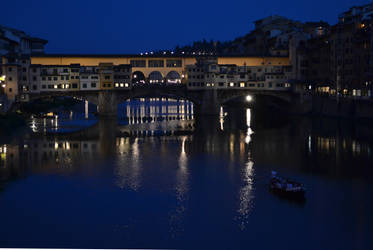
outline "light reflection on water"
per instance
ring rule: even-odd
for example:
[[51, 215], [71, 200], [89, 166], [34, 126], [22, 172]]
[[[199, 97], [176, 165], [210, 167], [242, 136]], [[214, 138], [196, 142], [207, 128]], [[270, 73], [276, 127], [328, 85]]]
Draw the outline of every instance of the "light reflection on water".
[[[161, 126], [168, 128], [163, 121], [166, 121], [170, 124], [174, 123], [176, 124], [180, 121], [190, 121], [194, 119], [194, 104], [186, 100], [179, 100], [168, 98], [141, 98], [139, 99], [127, 100], [118, 106], [118, 121], [119, 125], [128, 125], [151, 124], [155, 124], [148, 130], [150, 131], [159, 130]], [[53, 116], [46, 118], [36, 118], [32, 117], [29, 122], [29, 126], [33, 132], [46, 133], [67, 133], [74, 132], [91, 127], [97, 123], [97, 117], [90, 111], [95, 111], [96, 107], [90, 106], [88, 102], [86, 101], [75, 106], [75, 111], [62, 111], [53, 113]]]
[[[262, 121], [256, 112], [249, 109], [242, 110], [235, 116], [223, 109], [220, 116], [214, 120], [196, 121], [198, 128], [194, 134], [186, 136], [118, 136], [112, 132], [113, 128], [164, 129], [172, 122], [174, 127], [181, 126], [191, 120], [186, 108], [175, 108], [172, 103], [167, 106], [157, 103], [154, 109], [143, 101], [126, 111], [128, 121], [135, 121], [126, 125], [111, 121], [100, 121], [98, 128], [91, 127], [79, 134], [44, 136], [31, 133], [21, 139], [0, 146], [0, 174], [3, 190], [0, 194], [0, 246], [13, 246], [20, 239], [32, 246], [32, 242], [43, 242], [44, 237], [55, 239], [48, 247], [57, 246], [57, 242], [65, 242], [65, 246], [103, 247], [190, 248], [195, 242], [209, 244], [216, 248], [246, 248], [250, 245], [273, 247], [288, 235], [302, 233], [294, 240], [296, 248], [311, 236], [320, 237], [315, 227], [343, 234], [343, 230], [353, 230], [358, 226], [365, 244], [372, 201], [367, 190], [366, 197], [362, 191], [372, 188], [368, 167], [373, 161], [371, 154], [372, 142], [344, 133], [328, 133], [311, 122], [286, 121], [285, 125], [276, 120]], [[305, 183], [311, 189], [305, 208], [300, 208], [274, 198], [267, 192], [266, 177], [273, 168]], [[62, 205], [50, 211], [43, 210], [44, 203], [33, 202], [26, 216], [12, 214], [16, 205], [27, 203], [25, 196], [39, 194], [48, 190], [53, 193], [65, 189], [63, 195], [72, 199], [65, 203], [58, 203], [62, 196], [47, 195], [48, 201]], [[69, 237], [60, 238], [46, 225], [65, 212], [67, 216], [57, 224], [74, 233], [78, 241], [70, 242]], [[36, 234], [32, 238], [16, 229], [31, 223], [30, 218], [40, 218], [40, 225], [34, 228]], [[356, 193], [364, 197], [359, 204], [359, 213], [353, 213]], [[105, 243], [92, 245], [85, 237], [86, 232], [90, 238], [103, 238]], [[263, 241], [270, 235], [278, 242], [272, 245]], [[89, 203], [89, 212], [77, 209]], [[90, 193], [95, 201], [86, 200]], [[59, 126], [63, 126], [63, 119], [59, 117]], [[335, 221], [341, 221], [339, 227], [335, 227]], [[297, 226], [300, 219], [305, 226]], [[38, 195], [35, 200], [46, 200]], [[113, 232], [113, 223], [119, 228]], [[331, 243], [337, 240], [329, 235]], [[166, 116], [181, 117], [173, 120]], [[93, 228], [103, 228], [99, 233]], [[354, 240], [345, 246], [353, 246]], [[34, 126], [43, 127], [35, 121]], [[182, 119], [182, 110], [187, 114]], [[165, 117], [163, 121], [157, 119], [161, 116]], [[126, 239], [122, 234], [131, 235]], [[145, 117], [153, 117], [148, 122]], [[162, 244], [156, 239], [164, 239]], [[310, 249], [317, 247], [311, 243]], [[338, 213], [334, 204], [338, 204]], [[148, 244], [135, 245], [140, 242]], [[357, 183], [350, 181], [352, 177]], [[42, 182], [51, 180], [49, 184]], [[83, 195], [77, 195], [83, 190]]]
[[149, 123], [153, 123], [158, 121], [169, 120], [190, 120], [194, 119], [194, 104], [186, 100], [179, 100], [167, 98], [141, 98], [134, 100], [129, 100], [120, 105], [119, 106], [119, 114], [120, 124], [125, 124], [120, 120], [127, 121], [129, 125], [136, 124]]

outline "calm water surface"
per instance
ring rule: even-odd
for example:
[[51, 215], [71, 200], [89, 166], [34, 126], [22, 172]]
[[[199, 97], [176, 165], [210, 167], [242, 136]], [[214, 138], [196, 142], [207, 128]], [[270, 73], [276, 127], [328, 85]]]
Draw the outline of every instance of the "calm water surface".
[[[0, 247], [99, 248], [259, 249], [373, 249], [373, 153], [372, 132], [369, 127], [345, 121], [288, 117], [249, 109], [222, 110], [220, 118], [195, 119], [192, 104], [185, 102], [153, 100], [133, 101], [122, 104], [119, 110], [119, 120], [97, 120], [82, 107], [72, 113], [59, 114], [58, 119], [30, 120], [30, 131], [4, 142], [0, 148]], [[296, 203], [281, 199], [269, 193], [266, 185], [268, 174], [272, 169], [303, 182], [308, 190], [306, 203]], [[173, 135], [175, 130], [195, 130], [193, 135], [179, 136]], [[124, 131], [132, 136], [116, 136]], [[49, 132], [64, 132], [56, 136]]]

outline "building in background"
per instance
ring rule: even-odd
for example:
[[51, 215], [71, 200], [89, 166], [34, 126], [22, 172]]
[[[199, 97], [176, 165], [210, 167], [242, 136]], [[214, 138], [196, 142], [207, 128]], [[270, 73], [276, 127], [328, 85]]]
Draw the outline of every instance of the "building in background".
[[99, 78], [99, 70], [98, 66], [81, 66], [80, 69], [80, 89], [84, 91], [85, 90], [98, 90], [100, 85]]
[[187, 65], [186, 70], [186, 74], [187, 78], [186, 82], [188, 89], [206, 89], [210, 88], [223, 89], [245, 89], [268, 90], [276, 90], [280, 91], [287, 90], [291, 87], [289, 82], [290, 72], [288, 71], [289, 67], [276, 65], [265, 65], [251, 66], [231, 64], [218, 64], [217, 58], [210, 57], [210, 58], [200, 58], [195, 65]]
[[24, 32], [19, 30], [3, 26], [0, 26], [0, 55], [2, 56], [10, 54], [16, 56], [23, 55], [40, 54], [44, 54], [44, 48], [47, 43], [47, 41], [43, 39], [38, 38], [28, 35]]
[[113, 63], [100, 63], [99, 66], [99, 73], [100, 85], [100, 89], [112, 89], [114, 84], [114, 74], [113, 76], [114, 70], [113, 71], [114, 66]]
[[113, 71], [114, 69], [114, 76], [113, 74], [114, 80], [114, 88], [118, 88], [120, 89], [125, 88], [129, 88], [131, 85], [131, 81], [132, 69], [130, 64], [119, 64], [121, 65], [114, 66]]
[[80, 64], [72, 64], [68, 67], [70, 68], [69, 81], [69, 89], [72, 90], [79, 90], [80, 84]]
[[20, 101], [25, 99], [30, 91], [34, 91], [37, 89], [32, 89], [33, 87], [37, 87], [39, 81], [35, 72], [30, 72], [30, 56], [43, 54], [45, 46], [48, 42], [46, 40], [30, 36], [24, 32], [19, 30], [3, 26], [0, 26], [0, 74], [3, 79], [1, 82], [0, 101], [0, 111], [7, 111], [15, 101]]

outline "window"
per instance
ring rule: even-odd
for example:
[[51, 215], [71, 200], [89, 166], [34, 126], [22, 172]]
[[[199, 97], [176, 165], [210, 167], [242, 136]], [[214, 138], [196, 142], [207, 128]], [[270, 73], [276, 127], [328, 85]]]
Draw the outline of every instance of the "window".
[[34, 85], [32, 86], [33, 90], [37, 90], [37, 85]]
[[77, 84], [75, 82], [73, 85], [72, 83], [72, 88], [78, 88]]
[[96, 83], [94, 82], [92, 82], [91, 85], [92, 88], [95, 88], [96, 87]]
[[27, 79], [26, 76], [23, 76], [22, 79], [24, 81], [28, 80]]
[[9, 88], [9, 92], [12, 92], [12, 88]]
[[46, 89], [46, 85], [42, 85], [42, 89]]
[[112, 77], [108, 76], [103, 77], [106, 79], [104, 80], [110, 80], [110, 78]]
[[182, 67], [182, 61], [180, 60], [166, 60], [166, 66], [169, 67]]
[[61, 80], [64, 80], [64, 76], [61, 76]]
[[98, 79], [98, 76], [91, 76], [91, 79]]
[[42, 77], [42, 80], [45, 81], [46, 79], [46, 77]]
[[130, 60], [130, 63], [132, 67], [146, 67], [146, 60]]
[[36, 73], [37, 72], [36, 69], [32, 69], [34, 70], [31, 72]]
[[22, 69], [23, 72], [26, 72], [26, 68], [24, 66]]
[[162, 60], [149, 60], [148, 63], [148, 67], [164, 67], [164, 61]]
[[83, 88], [87, 88], [87, 84], [85, 82], [82, 86]]
[[12, 68], [10, 66], [8, 69], [8, 72], [12, 72]]
[[36, 81], [37, 79], [38, 78], [34, 76], [33, 79], [33, 81]]
[[48, 81], [51, 81], [53, 79], [50, 77], [48, 77]]
[[57, 77], [53, 77], [53, 80], [56, 81], [59, 79]]
[[12, 77], [9, 77], [9, 81], [12, 81]]

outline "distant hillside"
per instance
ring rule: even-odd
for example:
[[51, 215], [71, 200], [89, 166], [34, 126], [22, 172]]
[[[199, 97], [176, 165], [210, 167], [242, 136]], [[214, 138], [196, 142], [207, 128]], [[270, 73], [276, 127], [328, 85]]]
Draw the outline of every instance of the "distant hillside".
[[325, 34], [329, 28], [329, 24], [325, 22], [307, 22], [303, 23], [298, 21], [291, 20], [287, 18], [275, 15], [261, 19], [255, 22], [255, 29], [249, 33], [248, 33], [231, 41], [220, 42], [222, 41], [207, 41], [204, 39], [201, 41], [195, 41], [190, 45], [176, 46], [172, 51], [176, 54], [184, 54], [197, 55], [201, 54], [236, 55], [246, 55], [265, 56], [270, 55], [283, 56], [287, 56], [289, 52], [289, 41], [294, 34], [302, 34], [303, 37], [308, 38]]

